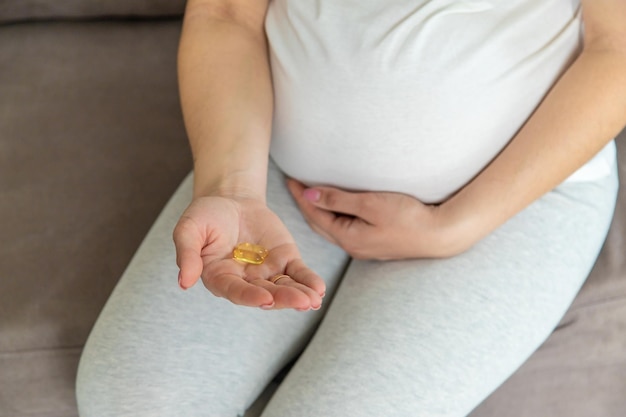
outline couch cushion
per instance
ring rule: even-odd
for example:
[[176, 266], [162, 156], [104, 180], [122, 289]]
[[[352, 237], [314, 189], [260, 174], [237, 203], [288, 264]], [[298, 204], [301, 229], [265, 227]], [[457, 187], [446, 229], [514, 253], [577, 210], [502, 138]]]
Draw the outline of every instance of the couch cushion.
[[176, 53], [181, 21], [152, 22], [58, 23], [30, 23], [0, 27], [0, 229], [3, 243], [0, 247], [0, 417], [70, 417], [76, 413], [73, 389], [77, 360], [86, 338], [102, 307], [149, 227], [191, 166], [191, 158], [179, 107], [176, 76]]
[[1, 0], [0, 5], [0, 22], [4, 22], [37, 19], [81, 18], [108, 17], [134, 17], [177, 16], [182, 14], [186, 0], [55, 0]]

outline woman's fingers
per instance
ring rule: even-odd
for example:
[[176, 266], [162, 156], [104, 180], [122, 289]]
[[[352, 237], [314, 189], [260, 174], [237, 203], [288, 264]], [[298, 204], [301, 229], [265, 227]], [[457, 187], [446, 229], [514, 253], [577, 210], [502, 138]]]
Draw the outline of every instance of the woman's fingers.
[[285, 273], [291, 277], [296, 282], [314, 291], [320, 296], [324, 296], [326, 289], [326, 285], [323, 279], [312, 270], [306, 266], [304, 262], [300, 259], [296, 259], [289, 263], [285, 269]]
[[239, 276], [230, 274], [221, 274], [205, 279], [205, 284], [208, 290], [216, 296], [228, 299], [232, 303], [244, 306], [257, 307], [268, 309], [282, 309], [289, 308], [303, 311], [320, 308], [323, 299], [317, 292], [285, 275], [284, 277], [274, 283], [269, 280], [258, 279], [248, 282]]
[[274, 309], [280, 309], [289, 308], [301, 311], [306, 311], [312, 309], [318, 309], [321, 305], [321, 297], [313, 290], [303, 285], [298, 283], [291, 278], [286, 276], [273, 283], [269, 280], [256, 280], [250, 283], [265, 289], [273, 295], [274, 299]]
[[[224, 259], [206, 265], [203, 275], [203, 280], [206, 288], [216, 296], [225, 298], [234, 303], [240, 305], [270, 309], [276, 309], [291, 308], [304, 311], [311, 309], [318, 309], [321, 305], [322, 297], [325, 293], [325, 282], [299, 259], [289, 261], [286, 268], [284, 263], [273, 265], [271, 259], [260, 265], [244, 265], [231, 259]], [[278, 281], [271, 279], [283, 275]], [[278, 275], [275, 271], [282, 271]], [[278, 260], [274, 256], [274, 261]]]
[[[347, 250], [350, 242], [359, 241], [364, 228], [370, 226], [369, 222], [361, 216], [365, 213], [373, 217], [369, 212], [371, 210], [365, 200], [373, 201], [374, 197], [366, 198], [364, 193], [351, 193], [333, 189], [319, 188], [324, 190], [323, 195], [335, 195], [335, 197], [327, 198], [325, 203], [313, 203], [305, 197], [306, 190], [303, 185], [293, 180], [289, 180], [289, 187], [305, 219], [313, 230], [331, 242]], [[341, 210], [340, 207], [347, 207], [352, 206], [353, 210]], [[344, 202], [343, 197], [348, 197]], [[360, 203], [355, 202], [360, 199]], [[333, 201], [329, 205], [328, 201]]]
[[[285, 304], [289, 307], [304, 310], [312, 309], [316, 310], [320, 308], [322, 303], [322, 299], [325, 294], [326, 286], [322, 278], [306, 266], [301, 259], [295, 259], [289, 263], [285, 269], [285, 273], [275, 275], [261, 284], [274, 294], [275, 300], [278, 306]], [[281, 289], [287, 289], [291, 291], [281, 291]], [[301, 298], [302, 294], [306, 298]], [[303, 302], [307, 303], [295, 305]], [[271, 287], [266, 284], [269, 283]]]
[[228, 299], [232, 303], [244, 306], [272, 308], [275, 304], [273, 294], [260, 286], [251, 283], [245, 280], [239, 275], [228, 273], [222, 273], [209, 276], [203, 279], [207, 289], [216, 296]]
[[339, 213], [361, 218], [369, 222], [377, 213], [376, 207], [378, 202], [376, 193], [366, 192], [350, 192], [331, 187], [321, 187], [307, 188], [302, 184], [290, 178], [287, 183], [289, 189], [301, 207], [305, 201], [316, 207], [330, 212]]
[[247, 281], [251, 281], [257, 279], [270, 279], [275, 276], [283, 273], [287, 275], [297, 282], [313, 290], [319, 295], [324, 294], [326, 288], [324, 280], [306, 266], [294, 244], [282, 246], [271, 250], [262, 265], [248, 266], [245, 271]]
[[[320, 277], [307, 267], [301, 259], [297, 259], [290, 262], [284, 270], [284, 273], [274, 274], [266, 278], [257, 278], [251, 281], [251, 284], [257, 285], [269, 291], [273, 296], [276, 309], [289, 308], [305, 311], [311, 309], [316, 310], [320, 308], [326, 287], [324, 281]], [[273, 271], [283, 270], [280, 268]]]

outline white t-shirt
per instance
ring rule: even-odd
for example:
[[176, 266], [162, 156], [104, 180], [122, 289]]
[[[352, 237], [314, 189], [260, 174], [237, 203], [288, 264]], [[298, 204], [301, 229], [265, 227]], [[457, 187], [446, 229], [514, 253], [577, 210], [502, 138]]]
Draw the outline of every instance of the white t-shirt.
[[[552, 85], [575, 58], [580, 48], [581, 21], [579, 0], [271, 0], [266, 21], [275, 96], [275, 110], [271, 151], [272, 158], [285, 173], [309, 184], [325, 184], [353, 190], [392, 191], [406, 193], [428, 203], [442, 201], [469, 182], [502, 150], [531, 114]], [[615, 149], [612, 143], [568, 180], [591, 180], [608, 174], [615, 159]]]

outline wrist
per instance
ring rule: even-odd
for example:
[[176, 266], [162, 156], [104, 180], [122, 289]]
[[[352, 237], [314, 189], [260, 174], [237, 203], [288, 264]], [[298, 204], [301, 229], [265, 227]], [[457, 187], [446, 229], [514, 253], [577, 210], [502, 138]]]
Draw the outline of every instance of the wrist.
[[478, 232], [477, 227], [478, 223], [473, 221], [451, 199], [436, 207], [439, 240], [438, 245], [442, 252], [441, 257], [450, 257], [464, 252], [473, 246], [482, 237]]
[[195, 168], [194, 174], [193, 198], [211, 196], [215, 196], [239, 199], [253, 199], [265, 202], [266, 198], [266, 172], [255, 174], [249, 171], [233, 171], [218, 175]]
[[255, 147], [250, 143], [251, 139], [259, 136], [247, 135], [230, 142], [216, 141], [211, 147], [205, 142], [192, 148], [194, 169], [194, 183], [193, 192], [194, 198], [206, 196], [237, 197], [261, 200], [265, 203], [269, 155], [269, 151], [265, 146], [265, 141], [258, 139]]

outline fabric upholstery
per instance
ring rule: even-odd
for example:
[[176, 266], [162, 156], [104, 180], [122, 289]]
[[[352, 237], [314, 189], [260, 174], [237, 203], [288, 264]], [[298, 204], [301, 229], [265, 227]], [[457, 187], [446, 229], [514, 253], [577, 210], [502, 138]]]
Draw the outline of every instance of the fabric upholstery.
[[71, 416], [75, 411], [73, 390], [76, 365], [84, 342], [101, 308], [143, 237], [166, 201], [192, 166], [178, 101], [175, 60], [180, 26], [179, 20], [141, 23], [31, 23], [0, 27], [0, 231], [2, 239], [0, 246], [0, 417]]
[[1, 0], [0, 5], [0, 22], [20, 21], [38, 19], [74, 19], [117, 16], [115, 17], [148, 17], [173, 16], [182, 14], [186, 0], [67, 0]]

